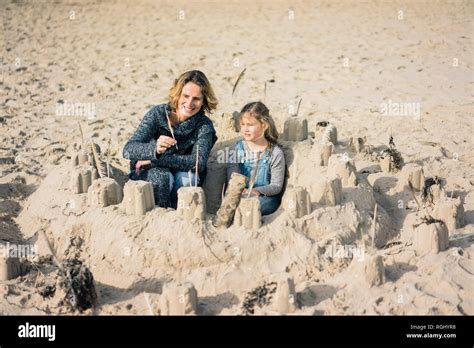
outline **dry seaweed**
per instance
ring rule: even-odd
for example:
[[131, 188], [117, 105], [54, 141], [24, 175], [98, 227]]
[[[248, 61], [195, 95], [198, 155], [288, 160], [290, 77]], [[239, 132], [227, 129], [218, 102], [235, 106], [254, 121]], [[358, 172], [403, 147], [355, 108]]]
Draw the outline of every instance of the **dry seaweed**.
[[73, 309], [78, 309], [82, 311], [96, 306], [97, 300], [97, 294], [95, 288], [93, 276], [89, 269], [83, 265], [79, 259], [74, 258], [65, 260], [62, 265], [63, 267], [62, 271], [64, 277], [60, 285], [65, 289], [66, 294], [65, 297], [65, 302]]
[[421, 225], [422, 224], [426, 224], [428, 225], [434, 223], [438, 223], [443, 224], [445, 223], [441, 220], [433, 218], [430, 214], [429, 216], [422, 216], [421, 218], [421, 222], [418, 224], [413, 225], [415, 228]]
[[45, 286], [39, 290], [40, 295], [44, 298], [43, 299], [51, 297], [53, 297], [56, 291], [56, 285], [49, 285]]
[[431, 188], [434, 185], [439, 185], [441, 188], [441, 181], [438, 177], [437, 175], [433, 178], [430, 177], [425, 179], [423, 189], [422, 187], [422, 192], [421, 197], [423, 202], [434, 203], [434, 199], [433, 194]]
[[384, 150], [381, 155], [381, 158], [386, 158], [384, 157], [389, 156], [392, 168], [399, 170], [401, 169], [404, 163], [403, 159], [400, 152], [396, 149], [394, 148], [395, 147]]
[[391, 165], [392, 168], [396, 170], [400, 170], [403, 166], [404, 163], [403, 158], [400, 152], [396, 149], [393, 136], [390, 133], [389, 142], [389, 148], [382, 151], [380, 155], [380, 158], [385, 158], [387, 155], [390, 159]]
[[269, 282], [271, 283], [264, 282], [264, 284], [248, 292], [245, 298], [242, 308], [245, 315], [254, 314], [255, 310], [255, 305], [258, 305], [260, 308], [270, 303], [272, 298], [272, 294], [276, 293], [277, 286], [276, 282]]

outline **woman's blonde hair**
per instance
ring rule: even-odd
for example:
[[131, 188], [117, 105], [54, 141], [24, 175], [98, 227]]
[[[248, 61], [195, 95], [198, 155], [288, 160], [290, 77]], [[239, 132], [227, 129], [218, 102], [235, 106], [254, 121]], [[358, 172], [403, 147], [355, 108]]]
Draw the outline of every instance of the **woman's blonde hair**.
[[203, 104], [202, 108], [205, 112], [210, 114], [216, 109], [218, 102], [212, 87], [205, 74], [200, 71], [196, 70], [191, 70], [193, 71], [188, 71], [179, 76], [174, 82], [174, 83], [170, 90], [169, 97], [169, 104], [172, 110], [177, 110], [178, 106], [178, 101], [181, 95], [184, 86], [189, 82], [193, 82], [201, 88], [201, 92], [203, 96]]
[[257, 101], [246, 104], [242, 109], [239, 115], [239, 123], [244, 116], [249, 116], [253, 117], [260, 122], [266, 126], [264, 133], [265, 138], [273, 145], [277, 144], [279, 134], [276, 128], [274, 121], [270, 115], [269, 109], [260, 101]]

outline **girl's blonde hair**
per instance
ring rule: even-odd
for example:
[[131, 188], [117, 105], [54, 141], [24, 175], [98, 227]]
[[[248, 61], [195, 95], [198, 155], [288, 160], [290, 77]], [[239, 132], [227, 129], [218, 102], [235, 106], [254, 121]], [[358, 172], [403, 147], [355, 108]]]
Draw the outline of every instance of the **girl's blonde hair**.
[[205, 112], [210, 114], [217, 108], [218, 102], [212, 87], [205, 74], [200, 71], [196, 70], [191, 70], [193, 71], [188, 71], [179, 76], [175, 81], [169, 92], [169, 104], [172, 110], [177, 110], [179, 97], [180, 97], [184, 86], [189, 82], [193, 82], [201, 88], [201, 92], [203, 96], [203, 104], [202, 108]]
[[264, 133], [265, 138], [273, 145], [277, 144], [279, 134], [276, 128], [274, 121], [270, 115], [269, 109], [260, 101], [257, 101], [246, 104], [242, 109], [239, 115], [239, 123], [244, 116], [249, 116], [253, 117], [260, 122], [266, 126]]

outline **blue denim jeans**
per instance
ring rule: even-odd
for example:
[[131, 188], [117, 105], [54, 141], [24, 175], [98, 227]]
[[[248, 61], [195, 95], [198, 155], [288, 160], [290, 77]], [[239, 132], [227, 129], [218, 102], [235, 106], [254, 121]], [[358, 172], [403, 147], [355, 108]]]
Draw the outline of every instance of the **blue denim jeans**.
[[[195, 173], [190, 174], [191, 180], [189, 183], [189, 177], [188, 172], [181, 172], [177, 171], [179, 172], [170, 173], [170, 181], [171, 193], [170, 198], [172, 207], [175, 209], [177, 208], [177, 192], [181, 187], [185, 187], [194, 186], [196, 182], [196, 177]], [[197, 179], [197, 184], [200, 185], [199, 175]]]
[[[169, 176], [170, 200], [171, 206], [176, 209], [177, 205], [177, 193], [178, 189], [184, 186], [191, 186], [195, 184], [196, 177], [195, 173], [191, 173], [191, 184], [189, 181], [189, 177], [188, 172], [182, 172], [179, 171], [175, 172], [169, 172]], [[140, 180], [151, 181], [153, 185], [153, 177], [149, 178], [147, 174], [147, 169], [141, 169], [139, 177], [136, 173], [136, 171], [129, 172], [129, 178], [133, 180]], [[200, 184], [199, 175], [197, 181], [198, 185]], [[155, 191], [155, 201], [157, 194]]]
[[278, 208], [281, 202], [281, 194], [273, 196], [259, 196], [260, 206], [262, 216], [271, 214], [275, 212]]

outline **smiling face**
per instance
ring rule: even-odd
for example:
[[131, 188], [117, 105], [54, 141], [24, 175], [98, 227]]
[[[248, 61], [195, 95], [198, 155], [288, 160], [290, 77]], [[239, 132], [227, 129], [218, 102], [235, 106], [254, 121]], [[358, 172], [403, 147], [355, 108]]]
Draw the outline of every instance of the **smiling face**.
[[184, 84], [182, 91], [178, 100], [178, 107], [176, 112], [180, 118], [186, 119], [193, 116], [199, 112], [203, 104], [203, 97], [201, 87], [196, 84], [192, 82], [188, 82], [185, 86]]
[[240, 132], [246, 141], [249, 141], [253, 142], [258, 140], [264, 136], [265, 127], [263, 123], [259, 121], [254, 117], [244, 113], [240, 120]]

